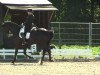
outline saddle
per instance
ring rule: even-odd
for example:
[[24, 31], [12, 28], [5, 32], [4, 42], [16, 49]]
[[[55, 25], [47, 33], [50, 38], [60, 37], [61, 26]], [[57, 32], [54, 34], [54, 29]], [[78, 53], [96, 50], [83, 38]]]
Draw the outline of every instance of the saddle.
[[[35, 25], [33, 23], [33, 28], [32, 26], [31, 31], [41, 30], [46, 31], [48, 30], [44, 28], [39, 28]], [[21, 34], [24, 34], [25, 30], [25, 26], [24, 26], [20, 29], [19, 33], [19, 37], [22, 38], [23, 38]], [[30, 37], [30, 32], [27, 32], [25, 38], [25, 39], [29, 39]]]
[[[25, 26], [24, 26], [20, 29], [19, 33], [19, 37], [22, 38], [23, 38], [21, 34], [24, 34], [25, 32]], [[25, 38], [28, 39], [30, 38], [30, 32], [27, 32]], [[31, 30], [32, 32], [32, 30], [36, 30], [36, 27], [32, 27]]]

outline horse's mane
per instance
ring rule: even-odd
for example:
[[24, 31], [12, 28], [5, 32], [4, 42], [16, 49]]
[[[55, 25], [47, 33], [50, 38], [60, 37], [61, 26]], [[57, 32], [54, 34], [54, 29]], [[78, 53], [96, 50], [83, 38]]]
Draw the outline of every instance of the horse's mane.
[[14, 22], [8, 21], [6, 21], [2, 23], [2, 26], [6, 26], [7, 25], [12, 26], [13, 25], [14, 26], [21, 27], [21, 26]]
[[18, 35], [19, 31], [21, 27], [21, 26], [14, 22], [8, 21], [5, 22], [1, 25], [3, 26], [1, 27], [6, 28], [11, 31], [14, 35]]

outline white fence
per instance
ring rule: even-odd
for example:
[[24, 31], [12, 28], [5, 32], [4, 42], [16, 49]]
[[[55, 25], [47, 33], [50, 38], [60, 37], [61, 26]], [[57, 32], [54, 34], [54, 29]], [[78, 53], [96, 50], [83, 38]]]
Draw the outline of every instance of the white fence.
[[[6, 56], [14, 56], [15, 54], [15, 50], [13, 49], [0, 49], [0, 56], [3, 56], [3, 59], [6, 59]], [[23, 50], [18, 50], [18, 54], [16, 55], [24, 55], [23, 52]], [[31, 50], [27, 50], [27, 54], [30, 55], [31, 55]]]
[[[85, 57], [90, 58], [92, 54], [91, 49], [87, 48], [89, 49], [54, 49], [50, 50], [52, 51], [52, 57], [59, 56], [70, 56], [71, 55], [76, 57], [83, 56], [87, 56]], [[15, 55], [15, 50], [13, 49], [1, 49], [0, 52], [0, 56], [2, 56], [4, 60], [5, 58], [6, 60], [6, 56], [11, 56]], [[28, 50], [27, 48], [26, 53], [34, 58], [37, 58], [42, 56], [40, 55], [32, 55], [33, 52], [36, 52], [36, 45], [32, 45], [30, 50], [29, 48]], [[23, 51], [21, 48], [19, 51], [18, 49], [18, 54], [16, 55], [24, 55]], [[48, 57], [48, 55], [45, 56]]]
[[88, 57], [86, 58], [91, 58], [92, 54], [92, 50], [90, 49], [52, 49], [52, 53], [53, 57], [58, 56], [63, 56], [63, 58], [67, 58], [67, 56], [74, 56], [78, 58], [78, 57], [83, 56]]
[[[0, 49], [0, 56], [2, 56], [4, 60], [8, 58], [5, 57], [10, 56], [14, 56], [15, 54], [15, 50], [13, 49]], [[34, 58], [34, 59], [39, 58], [43, 55], [35, 55], [31, 54], [34, 52], [30, 49], [27, 49], [26, 54], [27, 52], [27, 56], [28, 55]], [[19, 49], [18, 51], [17, 58], [19, 56], [23, 56], [24, 54], [22, 49]], [[47, 55], [44, 57], [48, 58], [48, 55]]]
[[[15, 49], [0, 49], [0, 56], [2, 56], [4, 60], [5, 58], [6, 60], [6, 56], [14, 56], [15, 54]], [[31, 45], [31, 48], [26, 50], [26, 53], [31, 56], [35, 58], [38, 57], [40, 57], [40, 55], [32, 55], [33, 52], [36, 52], [36, 44], [32, 44], [34, 45]], [[17, 56], [18, 55], [19, 56], [20, 55], [24, 55], [24, 53], [22, 49], [19, 49], [18, 52]]]
[[[0, 56], [2, 56], [4, 60], [8, 58], [5, 57], [10, 56], [14, 56], [15, 54], [15, 49], [0, 49]], [[43, 55], [39, 54], [41, 55], [34, 55], [33, 53], [37, 51], [37, 49], [36, 44], [32, 44], [34, 45], [31, 45], [31, 48], [26, 50], [27, 55], [28, 55], [34, 58], [34, 59], [39, 58]], [[23, 56], [24, 54], [23, 49], [19, 49], [18, 52], [17, 56]], [[45, 55], [45, 58], [48, 58], [48, 55]]]

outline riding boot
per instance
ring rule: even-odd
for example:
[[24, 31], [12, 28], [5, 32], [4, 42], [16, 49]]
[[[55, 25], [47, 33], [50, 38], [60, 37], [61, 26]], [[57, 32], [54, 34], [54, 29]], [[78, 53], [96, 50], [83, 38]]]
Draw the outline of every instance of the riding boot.
[[23, 39], [22, 45], [25, 45], [26, 43], [25, 37], [21, 38]]
[[22, 45], [25, 45], [26, 43], [26, 41], [24, 33], [21, 34], [22, 38]]

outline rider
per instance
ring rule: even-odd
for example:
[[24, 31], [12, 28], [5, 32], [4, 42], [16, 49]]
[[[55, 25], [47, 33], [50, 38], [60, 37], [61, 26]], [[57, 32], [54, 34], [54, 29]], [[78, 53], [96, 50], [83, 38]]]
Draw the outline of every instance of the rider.
[[25, 38], [28, 32], [29, 34], [32, 27], [32, 24], [35, 24], [33, 23], [34, 21], [34, 17], [32, 9], [28, 9], [27, 12], [28, 15], [24, 24], [25, 28], [24, 32], [25, 30], [24, 35], [25, 33], [24, 37], [22, 34], [23, 44], [26, 44], [26, 40], [25, 39], [27, 38]]

